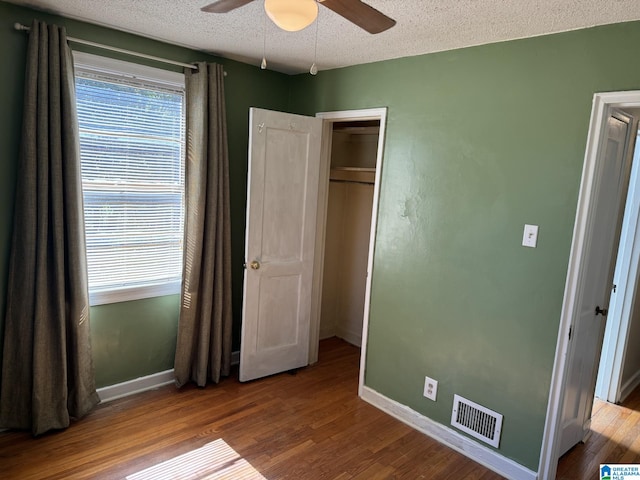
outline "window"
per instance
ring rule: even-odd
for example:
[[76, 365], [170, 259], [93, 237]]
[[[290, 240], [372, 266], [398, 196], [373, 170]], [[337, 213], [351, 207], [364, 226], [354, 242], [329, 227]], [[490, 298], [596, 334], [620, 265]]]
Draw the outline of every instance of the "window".
[[184, 75], [91, 55], [75, 53], [74, 57], [76, 76], [76, 91], [80, 141], [90, 301], [93, 305], [179, 293], [181, 283], [184, 204]]

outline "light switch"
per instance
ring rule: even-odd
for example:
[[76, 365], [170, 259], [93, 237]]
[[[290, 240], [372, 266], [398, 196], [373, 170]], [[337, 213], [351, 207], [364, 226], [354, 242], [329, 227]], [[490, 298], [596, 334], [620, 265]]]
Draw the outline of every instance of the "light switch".
[[522, 245], [526, 247], [536, 248], [537, 243], [538, 227], [537, 225], [533, 225], [525, 224], [523, 236]]

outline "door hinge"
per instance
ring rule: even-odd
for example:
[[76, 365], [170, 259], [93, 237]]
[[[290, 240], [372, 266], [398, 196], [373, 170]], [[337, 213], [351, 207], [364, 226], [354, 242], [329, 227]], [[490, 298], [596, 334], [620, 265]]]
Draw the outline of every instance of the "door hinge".
[[615, 284], [614, 283], [612, 289], [614, 294], [615, 292], [616, 294], [617, 285]]
[[572, 326], [571, 325], [569, 331], [568, 335], [570, 341], [571, 340], [572, 332]]

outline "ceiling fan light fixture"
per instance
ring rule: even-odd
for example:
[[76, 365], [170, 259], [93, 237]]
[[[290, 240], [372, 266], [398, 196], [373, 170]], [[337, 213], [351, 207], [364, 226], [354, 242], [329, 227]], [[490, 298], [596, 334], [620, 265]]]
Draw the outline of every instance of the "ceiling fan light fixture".
[[318, 12], [318, 8], [316, 0], [265, 0], [264, 4], [264, 8], [269, 18], [281, 29], [292, 32], [299, 31], [310, 25], [317, 18]]

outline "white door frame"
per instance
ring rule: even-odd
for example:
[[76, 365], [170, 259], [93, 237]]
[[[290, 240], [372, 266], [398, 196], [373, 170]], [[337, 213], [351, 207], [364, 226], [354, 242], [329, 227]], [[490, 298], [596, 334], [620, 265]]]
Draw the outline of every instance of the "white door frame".
[[322, 147], [320, 165], [320, 172], [315, 256], [310, 336], [309, 355], [309, 363], [315, 363], [318, 359], [318, 351], [324, 255], [327, 209], [331, 155], [333, 124], [337, 122], [376, 120], [380, 122], [377, 151], [376, 166], [368, 257], [363, 320], [362, 345], [360, 363], [358, 395], [360, 395], [364, 384], [364, 378], [368, 327], [372, 274], [379, 198], [386, 124], [387, 107], [377, 108], [316, 113], [316, 117], [323, 119]]
[[569, 350], [569, 332], [572, 321], [578, 314], [579, 287], [586, 260], [587, 241], [593, 228], [597, 228], [593, 221], [595, 210], [595, 188], [598, 183], [595, 177], [601, 157], [598, 153], [606, 128], [606, 120], [611, 108], [640, 108], [640, 91], [600, 93], [594, 95], [591, 117], [574, 228], [563, 302], [551, 385], [538, 472], [538, 479], [555, 479], [558, 460], [558, 449], [560, 444], [562, 408], [564, 399], [564, 390], [568, 366], [567, 357]]

